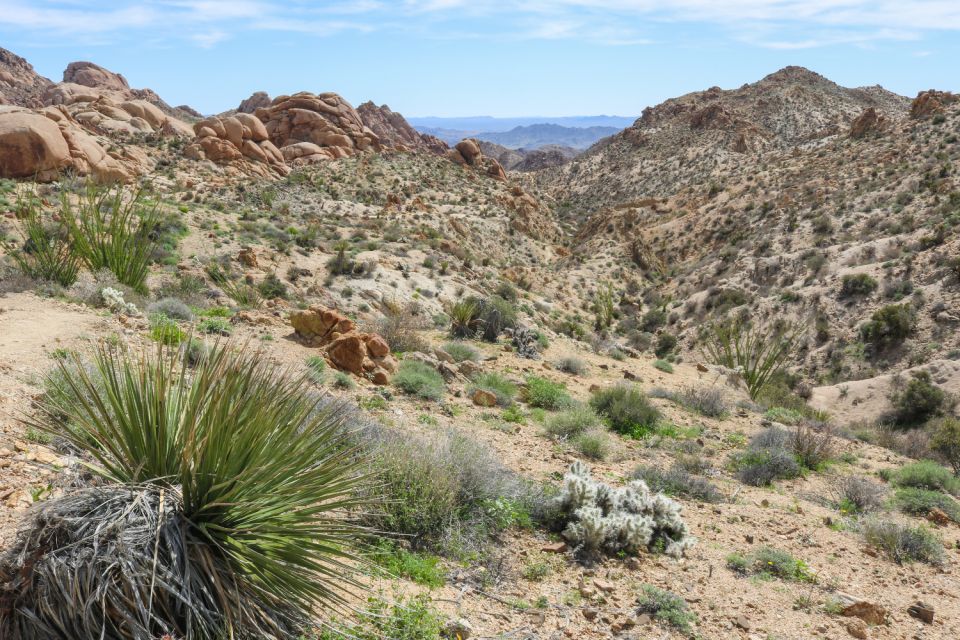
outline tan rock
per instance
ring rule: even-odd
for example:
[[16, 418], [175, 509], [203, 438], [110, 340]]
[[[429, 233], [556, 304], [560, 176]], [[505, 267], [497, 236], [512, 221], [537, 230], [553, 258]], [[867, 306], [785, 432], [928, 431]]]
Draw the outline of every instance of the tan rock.
[[494, 407], [497, 403], [496, 395], [488, 391], [481, 389], [476, 389], [471, 395], [471, 400], [475, 405], [483, 407]]
[[57, 124], [53, 120], [38, 114], [26, 111], [14, 111], [12, 112], [0, 112], [0, 176], [8, 178], [37, 177], [41, 179], [52, 179], [58, 172], [71, 164], [71, 155], [69, 146]]

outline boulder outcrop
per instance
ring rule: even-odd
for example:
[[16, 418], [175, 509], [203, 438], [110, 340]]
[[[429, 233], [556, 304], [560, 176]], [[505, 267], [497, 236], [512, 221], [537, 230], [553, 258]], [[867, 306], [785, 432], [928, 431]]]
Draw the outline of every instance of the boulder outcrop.
[[5, 49], [0, 48], [0, 105], [5, 104], [34, 108], [43, 106], [42, 97], [45, 90], [53, 84], [50, 80], [37, 74], [29, 63], [23, 58]]
[[419, 151], [436, 153], [442, 156], [448, 149], [447, 144], [438, 138], [420, 133], [410, 125], [402, 115], [391, 110], [387, 105], [378, 106], [369, 101], [358, 106], [357, 111], [364, 125], [377, 135], [382, 146], [387, 149], [399, 151]]
[[886, 125], [886, 118], [878, 114], [875, 108], [870, 107], [854, 120], [850, 127], [849, 137], [856, 139], [861, 139], [872, 133], [876, 133], [882, 131]]
[[184, 148], [184, 156], [197, 160], [209, 160], [219, 164], [226, 164], [244, 160], [248, 161], [247, 168], [253, 172], [265, 175], [271, 171], [284, 175], [289, 172], [280, 151], [268, 138], [267, 132], [262, 121], [249, 113], [239, 113], [228, 117], [211, 117], [195, 123], [193, 127], [197, 140]]
[[246, 113], [253, 114], [257, 109], [269, 107], [271, 103], [271, 99], [267, 93], [262, 91], [257, 91], [247, 98], [241, 101], [240, 105], [238, 106], [237, 111], [241, 113]]
[[500, 181], [506, 181], [506, 175], [502, 166], [497, 160], [487, 157], [482, 153], [479, 141], [475, 139], [469, 138], [463, 140], [445, 154], [448, 159], [458, 164], [474, 168]]
[[931, 116], [935, 114], [943, 112], [945, 106], [952, 103], [960, 98], [960, 96], [948, 92], [935, 90], [927, 90], [919, 93], [916, 98], [912, 101], [910, 109], [910, 117], [914, 119], [923, 119]]
[[392, 373], [396, 370], [397, 363], [391, 354], [389, 346], [383, 338], [377, 334], [360, 332], [353, 321], [335, 310], [319, 305], [314, 305], [307, 309], [290, 313], [290, 322], [297, 335], [311, 346], [319, 347], [327, 360], [334, 368], [367, 378], [378, 385], [387, 384]]

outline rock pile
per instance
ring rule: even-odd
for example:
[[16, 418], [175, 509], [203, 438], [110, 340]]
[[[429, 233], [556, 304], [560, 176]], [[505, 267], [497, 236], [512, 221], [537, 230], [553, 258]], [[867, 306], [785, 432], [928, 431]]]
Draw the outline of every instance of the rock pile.
[[397, 151], [421, 151], [430, 152], [442, 155], [448, 151], [447, 144], [434, 136], [422, 134], [412, 127], [402, 115], [391, 110], [387, 105], [378, 106], [369, 101], [358, 106], [357, 111], [364, 125], [376, 134], [384, 148]]
[[290, 322], [297, 335], [312, 346], [319, 347], [330, 364], [337, 369], [368, 378], [376, 384], [383, 385], [389, 383], [389, 376], [396, 370], [397, 362], [390, 353], [389, 344], [378, 334], [360, 332], [353, 321], [335, 310], [319, 305], [313, 305], [308, 309], [291, 313]]
[[445, 154], [448, 159], [458, 164], [472, 167], [481, 171], [487, 175], [501, 181], [506, 181], [506, 176], [502, 166], [497, 160], [487, 157], [482, 153], [479, 142], [475, 139], [470, 138], [463, 140]]
[[849, 136], [855, 139], [861, 139], [872, 133], [881, 132], [885, 127], [887, 122], [885, 117], [878, 114], [875, 108], [869, 107], [859, 116], [855, 119], [851, 125]]
[[944, 107], [959, 99], [960, 97], [949, 92], [934, 90], [927, 90], [919, 93], [916, 98], [912, 101], [910, 109], [910, 117], [916, 119], [923, 119], [944, 111]]
[[52, 84], [50, 80], [37, 74], [29, 63], [23, 58], [5, 49], [0, 48], [0, 105], [7, 104], [36, 108], [43, 106], [42, 97], [44, 91]]
[[271, 100], [268, 94], [262, 91], [256, 91], [252, 95], [241, 102], [237, 109], [238, 112], [252, 114], [259, 108], [265, 108], [270, 106]]
[[252, 172], [267, 175], [272, 171], [285, 176], [289, 170], [280, 151], [270, 140], [266, 129], [262, 121], [253, 115], [245, 113], [239, 113], [223, 118], [214, 116], [195, 123], [193, 129], [197, 138], [195, 142], [184, 148], [184, 156], [197, 160], [209, 160], [222, 165], [238, 161], [249, 160], [247, 166]]

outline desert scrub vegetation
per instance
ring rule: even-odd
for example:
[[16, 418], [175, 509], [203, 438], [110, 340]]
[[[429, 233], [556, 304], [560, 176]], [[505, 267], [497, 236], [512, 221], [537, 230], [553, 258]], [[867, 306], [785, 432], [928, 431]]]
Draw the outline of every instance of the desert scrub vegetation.
[[697, 387], [689, 386], [678, 392], [657, 388], [650, 391], [650, 396], [656, 398], [665, 398], [691, 411], [707, 417], [722, 418], [726, 416], [728, 412], [723, 390], [717, 386]]
[[438, 640], [442, 639], [443, 621], [439, 614], [430, 607], [428, 595], [421, 595], [406, 600], [400, 599], [391, 604], [381, 597], [373, 597], [368, 600], [364, 609], [355, 622], [347, 624], [333, 623], [321, 632], [315, 640]]
[[898, 564], [903, 564], [917, 561], [935, 565], [941, 565], [945, 559], [943, 544], [939, 537], [924, 526], [910, 526], [893, 521], [871, 518], [862, 523], [861, 531], [867, 543], [882, 551]]
[[414, 360], [402, 360], [392, 379], [392, 384], [406, 393], [428, 400], [438, 400], [442, 398], [446, 389], [445, 383], [441, 374], [428, 364]]
[[472, 395], [475, 391], [480, 390], [490, 393], [496, 398], [497, 405], [503, 407], [508, 407], [512, 405], [517, 392], [517, 385], [505, 377], [495, 372], [477, 374], [468, 389], [468, 394]]
[[795, 558], [787, 552], [769, 547], [761, 547], [755, 551], [745, 555], [737, 553], [729, 555], [726, 560], [727, 567], [736, 573], [743, 575], [755, 575], [763, 579], [779, 578], [787, 581], [806, 582], [816, 582], [815, 576], [804, 561]]
[[364, 431], [357, 434], [357, 447], [370, 453], [368, 471], [372, 480], [371, 499], [380, 499], [376, 507], [363, 514], [363, 522], [379, 532], [404, 538], [413, 550], [431, 550], [456, 557], [465, 557], [483, 548], [489, 539], [511, 526], [527, 526], [539, 500], [539, 491], [500, 463], [489, 448], [457, 430], [435, 432], [425, 438], [392, 432], [375, 425], [368, 425]]
[[953, 469], [954, 475], [960, 478], [960, 418], [946, 417], [935, 422], [931, 427], [932, 436], [930, 444], [931, 450], [940, 456]]
[[879, 511], [883, 508], [887, 493], [887, 489], [882, 485], [868, 478], [860, 476], [843, 476], [832, 483], [832, 491], [833, 503], [840, 512], [845, 515], [857, 515]]
[[925, 460], [907, 464], [890, 474], [890, 481], [894, 486], [924, 489], [934, 491], [942, 491], [956, 496], [960, 495], [960, 479], [950, 473], [950, 471], [934, 461]]
[[738, 318], [714, 323], [706, 329], [702, 342], [704, 354], [712, 363], [739, 372], [745, 382], [750, 398], [756, 400], [770, 380], [783, 370], [795, 347], [803, 335], [802, 326], [778, 322], [768, 325], [753, 324], [742, 318]]
[[413, 551], [406, 548], [399, 542], [391, 540], [380, 540], [371, 545], [369, 553], [370, 560], [385, 571], [389, 577], [402, 577], [422, 585], [430, 587], [441, 587], [445, 582], [445, 572], [441, 565], [441, 559], [437, 556], [431, 554]]
[[606, 420], [612, 430], [618, 433], [639, 439], [652, 432], [661, 418], [659, 410], [651, 404], [639, 387], [632, 385], [620, 384], [615, 386], [596, 391], [590, 399], [590, 406], [601, 416]]
[[784, 430], [774, 427], [755, 435], [746, 451], [735, 453], [731, 459], [732, 466], [741, 482], [753, 486], [766, 486], [778, 479], [787, 479], [797, 477], [801, 474], [801, 468], [789, 447], [789, 434]]
[[89, 459], [96, 482], [42, 503], [15, 544], [0, 559], [0, 637], [48, 639], [50, 628], [60, 629], [66, 637], [159, 637], [165, 634], [200, 640], [232, 633], [241, 637], [295, 636], [309, 626], [315, 607], [343, 603], [343, 590], [355, 584], [352, 566], [363, 566], [355, 545], [363, 532], [346, 514], [364, 507], [363, 456], [346, 444], [354, 415], [339, 403], [303, 390], [309, 387], [252, 350], [238, 351], [220, 344], [190, 369], [177, 350], [164, 349], [138, 354], [107, 346], [97, 347], [88, 363], [77, 356], [57, 364], [37, 414], [27, 424], [62, 439]]
[[547, 379], [535, 376], [530, 376], [526, 378], [524, 390], [524, 400], [532, 407], [550, 410], [559, 410], [571, 405], [572, 399], [566, 389], [564, 384], [551, 381]]
[[954, 403], [953, 399], [933, 383], [932, 377], [928, 371], [922, 370], [912, 372], [910, 380], [903, 386], [895, 391], [891, 398], [892, 410], [888, 419], [896, 426], [902, 428], [909, 428], [923, 424], [932, 418], [938, 416], [951, 409]]
[[641, 589], [641, 593], [638, 599], [638, 613], [649, 615], [658, 621], [676, 629], [681, 633], [690, 636], [693, 631], [693, 626], [696, 621], [696, 614], [690, 610], [688, 605], [683, 598], [669, 591], [660, 589], [654, 586], [644, 584]]
[[665, 470], [658, 467], [648, 466], [639, 466], [633, 473], [632, 478], [643, 480], [651, 490], [671, 496], [690, 498], [704, 502], [714, 503], [722, 501], [723, 497], [715, 485], [705, 478], [692, 473], [682, 465], [677, 463]]
[[559, 493], [545, 504], [543, 519], [570, 543], [581, 560], [591, 562], [605, 555], [636, 555], [642, 551], [659, 552], [678, 557], [695, 542], [682, 519], [680, 505], [662, 494], [653, 494], [642, 480], [632, 480], [625, 487], [616, 488], [593, 479], [589, 467], [578, 461], [573, 463], [565, 475]]
[[486, 298], [471, 296], [452, 305], [448, 310], [451, 324], [450, 331], [452, 338], [480, 338], [489, 342], [496, 342], [503, 330], [516, 328], [518, 312], [514, 304], [498, 295], [494, 295]]
[[589, 430], [602, 426], [601, 418], [591, 407], [580, 404], [576, 404], [565, 410], [548, 416], [546, 422], [546, 431], [549, 435], [559, 439], [566, 439], [573, 438]]
[[27, 216], [23, 221], [23, 248], [12, 253], [12, 257], [21, 272], [33, 280], [52, 282], [63, 287], [70, 287], [77, 281], [81, 263], [79, 257], [73, 252], [69, 239], [64, 231], [44, 222], [41, 213], [35, 208], [31, 208]]
[[582, 359], [575, 356], [563, 356], [556, 364], [556, 368], [561, 371], [574, 375], [583, 375], [587, 370], [587, 363]]
[[960, 522], [960, 503], [955, 499], [941, 492], [925, 489], [908, 487], [899, 489], [895, 492], [894, 501], [899, 510], [907, 514], [927, 517], [934, 511], [938, 511], [954, 522]]
[[426, 344], [419, 332], [426, 327], [426, 319], [422, 316], [419, 305], [415, 304], [402, 305], [395, 302], [389, 302], [384, 304], [383, 316], [374, 323], [370, 330], [382, 336], [393, 352], [411, 352], [424, 351]]
[[456, 341], [452, 341], [443, 345], [443, 350], [454, 359], [455, 363], [459, 363], [468, 361], [475, 362], [480, 360], [480, 354], [478, 350], [466, 342]]
[[915, 313], [909, 302], [904, 304], [884, 306], [873, 313], [870, 320], [860, 326], [860, 337], [870, 348], [874, 354], [886, 351], [900, 345], [913, 333], [915, 326]]
[[841, 283], [840, 297], [845, 298], [866, 296], [871, 294], [879, 287], [877, 282], [871, 275], [864, 273], [843, 275]]

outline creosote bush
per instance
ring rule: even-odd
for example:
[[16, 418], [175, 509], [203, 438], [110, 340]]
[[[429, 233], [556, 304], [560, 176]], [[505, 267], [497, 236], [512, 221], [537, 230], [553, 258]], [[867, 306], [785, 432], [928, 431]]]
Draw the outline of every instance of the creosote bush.
[[535, 376], [529, 376], [526, 380], [526, 386], [524, 390], [524, 397], [529, 406], [551, 410], [558, 410], [570, 406], [572, 400], [563, 384]]
[[612, 430], [618, 433], [637, 438], [641, 438], [652, 431], [661, 417], [659, 410], [654, 407], [639, 388], [633, 385], [620, 384], [612, 387], [601, 389], [594, 393], [590, 400], [590, 406], [600, 415], [608, 421]]
[[886, 553], [891, 559], [900, 564], [918, 561], [930, 564], [939, 565], [945, 561], [945, 553], [941, 539], [924, 526], [913, 527], [888, 520], [870, 519], [862, 523], [861, 530], [866, 541]]
[[566, 474], [559, 494], [546, 505], [545, 519], [570, 542], [581, 559], [590, 562], [605, 554], [614, 555], [621, 554], [636, 555], [643, 551], [659, 551], [678, 557], [695, 542], [682, 519], [680, 505], [662, 494], [653, 494], [642, 480], [632, 480], [625, 487], [615, 488], [592, 479], [589, 466], [577, 461], [570, 468]]
[[960, 479], [952, 475], [946, 468], [931, 460], [925, 460], [905, 465], [892, 474], [892, 484], [899, 487], [908, 487], [947, 492], [956, 496], [960, 495]]
[[157, 638], [165, 635], [196, 640], [234, 636], [239, 638], [296, 636], [317, 607], [344, 603], [343, 590], [354, 585], [355, 543], [362, 531], [344, 515], [366, 504], [360, 497], [363, 457], [345, 445], [352, 414], [341, 405], [304, 391], [308, 385], [278, 369], [258, 352], [215, 345], [192, 369], [176, 349], [136, 355], [117, 348], [99, 347], [88, 365], [76, 357], [60, 362], [32, 426], [64, 440], [90, 458], [97, 484], [42, 503], [18, 541], [0, 559], [0, 638], [49, 639], [53, 628], [64, 638]]
[[427, 364], [416, 360], [402, 360], [392, 379], [393, 385], [409, 394], [430, 400], [439, 400], [444, 395], [446, 387], [442, 376], [434, 368]]
[[887, 305], [874, 312], [870, 320], [860, 326], [860, 334], [863, 341], [871, 346], [874, 352], [881, 352], [900, 345], [908, 337], [913, 333], [915, 325], [915, 313], [909, 303], [897, 305]]
[[907, 428], [923, 424], [928, 420], [942, 413], [949, 402], [947, 394], [933, 383], [930, 373], [926, 371], [913, 371], [911, 378], [903, 388], [894, 393], [891, 399], [893, 407], [892, 419], [895, 425]]

